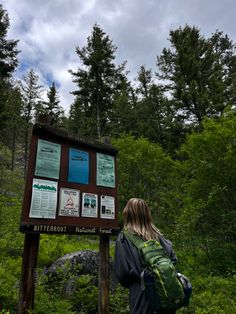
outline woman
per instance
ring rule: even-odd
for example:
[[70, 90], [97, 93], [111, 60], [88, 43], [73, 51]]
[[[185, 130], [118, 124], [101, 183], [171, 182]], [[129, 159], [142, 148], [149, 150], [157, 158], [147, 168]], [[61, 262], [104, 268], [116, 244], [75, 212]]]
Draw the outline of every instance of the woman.
[[[174, 314], [176, 311], [160, 311], [154, 312], [148, 299], [148, 295], [141, 288], [141, 281], [140, 276], [143, 270], [137, 248], [128, 240], [122, 231], [118, 236], [116, 243], [115, 253], [114, 268], [115, 273], [121, 285], [129, 289], [129, 298], [130, 310], [132, 314], [136, 314], [167, 313]], [[173, 263], [176, 264], [177, 260], [176, 256], [172, 248], [172, 245], [170, 241], [166, 239], [154, 225], [152, 221], [150, 209], [144, 200], [136, 198], [132, 198], [127, 203], [123, 211], [123, 215], [124, 231], [140, 236], [144, 240], [157, 239], [166, 251]]]

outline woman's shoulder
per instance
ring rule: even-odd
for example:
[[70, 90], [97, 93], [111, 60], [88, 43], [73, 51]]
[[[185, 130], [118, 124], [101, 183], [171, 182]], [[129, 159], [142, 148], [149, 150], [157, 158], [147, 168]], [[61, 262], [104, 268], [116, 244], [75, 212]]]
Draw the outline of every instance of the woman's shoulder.
[[118, 234], [116, 239], [118, 240], [122, 240], [124, 237], [124, 231], [122, 230], [120, 230]]
[[159, 239], [161, 245], [162, 245], [166, 252], [169, 256], [170, 257], [172, 262], [174, 263], [172, 264], [176, 264], [177, 262], [177, 257], [173, 249], [172, 243], [168, 238], [167, 240], [164, 236], [160, 236]]
[[159, 237], [160, 242], [162, 242], [166, 244], [172, 245], [172, 242], [168, 239], [162, 234], [160, 234]]
[[124, 244], [123, 243], [128, 240], [126, 238], [125, 235], [124, 230], [121, 230], [118, 234], [116, 240], [116, 242]]
[[160, 235], [159, 238], [160, 244], [168, 251], [170, 251], [172, 248], [172, 242], [168, 239], [163, 236], [164, 235]]

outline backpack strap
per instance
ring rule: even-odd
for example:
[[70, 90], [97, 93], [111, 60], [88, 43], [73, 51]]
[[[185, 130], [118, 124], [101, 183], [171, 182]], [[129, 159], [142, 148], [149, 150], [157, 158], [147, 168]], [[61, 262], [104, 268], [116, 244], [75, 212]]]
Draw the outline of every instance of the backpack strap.
[[146, 266], [146, 265], [142, 257], [141, 250], [143, 247], [145, 241], [139, 236], [137, 235], [135, 235], [125, 230], [122, 230], [122, 232], [123, 236], [127, 239], [137, 248], [140, 261], [142, 268], [145, 268]]
[[123, 233], [128, 240], [134, 244], [137, 248], [139, 250], [141, 249], [144, 243], [144, 241], [140, 236], [136, 235], [133, 234], [125, 230], [124, 229]]

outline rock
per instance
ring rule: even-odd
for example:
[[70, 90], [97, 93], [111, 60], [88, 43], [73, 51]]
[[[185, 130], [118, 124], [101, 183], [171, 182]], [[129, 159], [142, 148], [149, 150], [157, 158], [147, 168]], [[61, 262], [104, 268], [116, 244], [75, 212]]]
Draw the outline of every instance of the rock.
[[47, 269], [46, 274], [58, 272], [58, 269], [70, 272], [73, 274], [82, 274], [97, 275], [97, 273], [99, 262], [99, 253], [91, 250], [83, 250], [85, 251], [80, 251], [67, 254], [57, 260]]
[[[90, 275], [92, 279], [91, 280], [90, 284], [98, 286], [98, 277], [99, 257], [99, 253], [95, 251], [89, 250], [80, 251], [67, 254], [55, 261], [44, 273], [47, 277], [47, 283], [48, 285], [57, 289], [63, 290], [65, 294], [71, 294], [75, 290], [76, 280], [82, 275]], [[113, 267], [113, 262], [110, 256], [109, 268], [110, 284], [110, 288], [113, 289], [117, 285], [117, 281], [114, 276]]]

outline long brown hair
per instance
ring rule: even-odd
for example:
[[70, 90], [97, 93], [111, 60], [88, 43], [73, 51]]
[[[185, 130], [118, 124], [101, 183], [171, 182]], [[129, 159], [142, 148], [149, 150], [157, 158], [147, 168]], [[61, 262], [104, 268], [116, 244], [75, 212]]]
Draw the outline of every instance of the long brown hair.
[[144, 240], [157, 239], [158, 239], [161, 234], [160, 232], [155, 226], [152, 221], [151, 212], [150, 208], [149, 207], [146, 202], [142, 199], [135, 198], [131, 198], [127, 203], [124, 209], [123, 210], [123, 214], [124, 230], [131, 232], [129, 233], [137, 234], [143, 238]]

